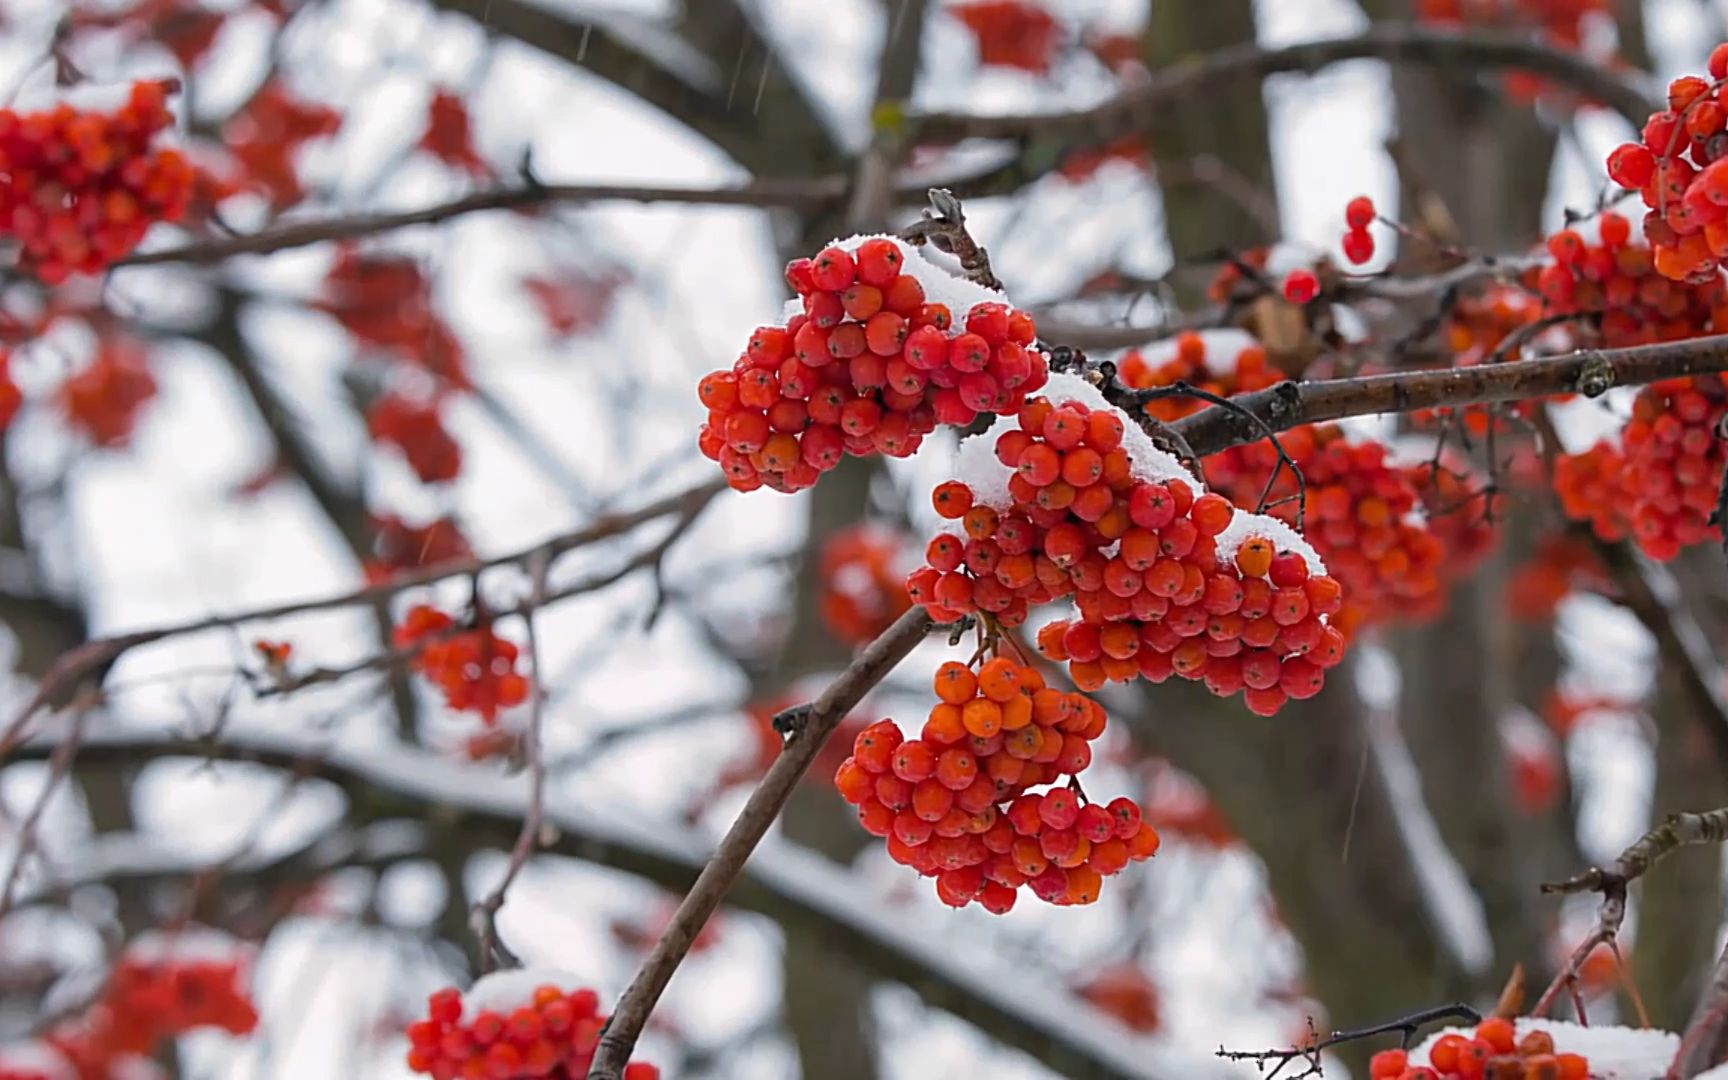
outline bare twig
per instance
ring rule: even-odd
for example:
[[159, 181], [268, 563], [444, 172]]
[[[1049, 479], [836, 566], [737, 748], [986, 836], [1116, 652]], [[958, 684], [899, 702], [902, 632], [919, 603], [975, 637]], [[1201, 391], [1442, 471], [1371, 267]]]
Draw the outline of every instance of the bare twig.
[[768, 770], [671, 919], [670, 924], [618, 1002], [617, 1008], [600, 1040], [589, 1074], [590, 1080], [617, 1080], [660, 996], [704, 925], [715, 911], [822, 746], [848, 712], [927, 636], [934, 625], [922, 607], [912, 608], [862, 651], [811, 705], [810, 713]]
[[914, 244], [930, 243], [939, 250], [956, 257], [968, 279], [987, 288], [999, 291], [1004, 287], [992, 270], [987, 252], [969, 233], [961, 202], [947, 189], [933, 188], [928, 193], [930, 207], [924, 211], [921, 220], [901, 231], [902, 238]]
[[0, 890], [0, 921], [11, 909], [24, 868], [40, 843], [39, 830], [40, 822], [54, 794], [71, 769], [79, 751], [89, 710], [81, 707], [76, 713], [70, 730], [66, 737], [58, 742], [49, 758], [49, 769], [40, 792], [18, 827], [16, 847], [12, 861]]
[[1459, 1019], [1471, 1024], [1481, 1022], [1481, 1015], [1473, 1008], [1460, 1002], [1420, 1010], [1386, 1022], [1357, 1029], [1333, 1032], [1325, 1039], [1286, 1049], [1255, 1051], [1233, 1051], [1220, 1048], [1215, 1055], [1231, 1061], [1254, 1061], [1262, 1070], [1269, 1065], [1274, 1066], [1270, 1072], [1264, 1074], [1264, 1080], [1274, 1080], [1285, 1068], [1298, 1061], [1305, 1063], [1306, 1071], [1286, 1078], [1292, 1080], [1323, 1074], [1320, 1053], [1333, 1046], [1395, 1032], [1401, 1033], [1400, 1047], [1408, 1049], [1416, 1033], [1425, 1026], [1445, 1019]]
[[1662, 858], [1684, 846], [1728, 841], [1728, 807], [1701, 813], [1670, 814], [1665, 823], [1647, 833], [1624, 851], [1608, 869], [1592, 868], [1565, 881], [1541, 886], [1544, 893], [1570, 894], [1588, 892], [1600, 893], [1603, 898], [1596, 925], [1574, 951], [1560, 972], [1532, 1008], [1532, 1015], [1543, 1016], [1563, 990], [1575, 989], [1581, 966], [1597, 946], [1606, 944], [1617, 951], [1617, 936], [1625, 917], [1628, 887]]
[[492, 963], [494, 959], [510, 967], [521, 967], [519, 959], [507, 948], [497, 930], [496, 917], [504, 902], [508, 891], [540, 842], [544, 829], [544, 792], [546, 776], [542, 737], [545, 690], [543, 679], [543, 659], [535, 626], [535, 612], [546, 604], [546, 580], [550, 561], [543, 555], [533, 557], [529, 567], [532, 579], [531, 596], [524, 615], [530, 673], [530, 715], [522, 743], [529, 779], [529, 793], [521, 830], [513, 847], [505, 872], [493, 890], [474, 906], [471, 916], [480, 942], [479, 956], [482, 966]]
[[143, 266], [173, 263], [212, 265], [240, 255], [265, 255], [327, 241], [358, 238], [412, 226], [436, 224], [473, 213], [559, 204], [618, 202], [817, 209], [844, 196], [843, 185], [827, 180], [797, 181], [757, 180], [732, 188], [659, 187], [638, 185], [544, 185], [535, 183], [475, 193], [446, 202], [411, 210], [360, 214], [279, 225], [248, 235], [215, 237], [155, 251], [140, 252], [120, 261], [117, 266]]
[[539, 555], [551, 560], [565, 553], [627, 532], [646, 522], [676, 514], [696, 513], [726, 486], [716, 480], [657, 501], [633, 511], [604, 515], [582, 528], [498, 557], [454, 560], [396, 575], [376, 585], [338, 594], [175, 623], [89, 641], [59, 656], [43, 675], [34, 694], [19, 711], [0, 738], [0, 760], [19, 744], [32, 717], [82, 679], [100, 673], [127, 651], [159, 641], [247, 623], [379, 601], [409, 588], [453, 577], [476, 575], [486, 570], [511, 565], [524, 565]]
[[1688, 1080], [1724, 1061], [1728, 1056], [1728, 946], [1713, 967], [1709, 983], [1705, 988], [1682, 1035], [1680, 1046], [1664, 1080]]

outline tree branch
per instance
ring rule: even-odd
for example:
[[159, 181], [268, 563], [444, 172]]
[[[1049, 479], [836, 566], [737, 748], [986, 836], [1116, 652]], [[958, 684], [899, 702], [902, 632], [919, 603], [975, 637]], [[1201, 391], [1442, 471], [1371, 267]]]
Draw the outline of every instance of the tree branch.
[[1644, 87], [1629, 77], [1603, 67], [1579, 52], [1546, 46], [1519, 35], [1451, 32], [1397, 24], [1380, 24], [1358, 36], [1313, 41], [1272, 49], [1250, 44], [1222, 49], [1178, 63], [1153, 75], [1150, 80], [1091, 108], [1071, 112], [991, 115], [932, 113], [910, 118], [913, 142], [942, 145], [970, 138], [1029, 139], [1075, 145], [1101, 143], [1158, 125], [1174, 104], [1246, 78], [1293, 72], [1313, 73], [1340, 61], [1367, 59], [1469, 69], [1526, 71], [1552, 79], [1608, 106], [1639, 128], [1657, 106]]
[[[921, 995], [931, 1007], [949, 1011], [1005, 1044], [1023, 1049], [1062, 1074], [1120, 1080], [1210, 1076], [1210, 1070], [1135, 1046], [1114, 1023], [1055, 988], [1045, 988], [1035, 1001], [1014, 989], [1014, 973], [980, 955], [957, 956], [951, 942], [925, 939], [862, 891], [854, 876], [817, 855], [771, 842], [756, 852], [728, 895], [729, 902], [785, 925], [811, 926], [827, 943], [882, 978], [902, 983]], [[158, 731], [110, 730], [86, 734], [73, 770], [82, 776], [169, 759], [247, 762], [330, 783], [346, 795], [354, 827], [406, 822], [428, 832], [426, 847], [509, 848], [520, 835], [527, 795], [500, 782], [496, 772], [407, 747], [333, 746], [312, 733], [227, 730], [217, 740], [175, 739]], [[619, 870], [681, 894], [691, 890], [707, 860], [708, 847], [692, 834], [652, 826], [603, 805], [571, 805], [556, 799], [545, 807], [546, 824], [557, 839], [543, 850]], [[162, 859], [133, 860], [115, 871], [119, 880], [161, 881], [174, 872]], [[19, 747], [17, 760], [41, 761], [54, 754], [56, 741], [40, 736]], [[799, 737], [775, 767], [816, 742]], [[399, 859], [413, 854], [392, 841], [380, 857]], [[250, 863], [235, 869], [235, 885], [247, 883]], [[186, 864], [194, 871], [207, 867], [207, 861]]]
[[1561, 991], [1575, 985], [1580, 967], [1596, 946], [1605, 944], [1617, 948], [1617, 935], [1625, 917], [1628, 887], [1662, 858], [1684, 846], [1728, 841], [1728, 807], [1701, 813], [1670, 814], [1666, 822], [1630, 845], [1607, 869], [1593, 868], [1562, 882], [1542, 885], [1543, 892], [1564, 894], [1598, 892], [1604, 896], [1596, 927], [1575, 949], [1564, 968], [1534, 1006], [1530, 1015], [1543, 1016]]
[[671, 922], [620, 999], [597, 1048], [589, 1074], [590, 1080], [618, 1080], [655, 1005], [697, 936], [721, 902], [829, 736], [855, 705], [926, 637], [934, 625], [922, 606], [914, 606], [864, 649], [812, 704], [809, 714], [769, 768], [673, 916]]
[[329, 241], [361, 237], [412, 226], [435, 224], [477, 212], [599, 202], [659, 203], [814, 210], [832, 204], [844, 195], [844, 185], [837, 180], [757, 181], [726, 188], [660, 187], [644, 185], [530, 184], [475, 193], [419, 209], [359, 214], [276, 225], [251, 235], [214, 237], [160, 250], [135, 253], [115, 265], [125, 267], [179, 263], [214, 265], [239, 255], [263, 255]]
[[1408, 412], [1436, 407], [1516, 401], [1574, 393], [1594, 398], [1617, 386], [1639, 385], [1670, 378], [1728, 370], [1728, 334], [1674, 342], [1607, 350], [1586, 350], [1562, 356], [1500, 364], [1303, 382], [1282, 382], [1270, 388], [1232, 398], [1233, 408], [1212, 407], [1171, 424], [1202, 457], [1264, 437], [1266, 430], [1283, 431], [1299, 425], [1358, 416]]
[[398, 574], [386, 581], [349, 592], [167, 624], [86, 642], [58, 658], [39, 682], [37, 690], [0, 737], [0, 761], [21, 742], [27, 722], [66, 687], [91, 674], [102, 671], [129, 650], [170, 638], [243, 624], [347, 606], [376, 603], [409, 588], [459, 576], [473, 576], [486, 570], [511, 565], [528, 567], [535, 558], [555, 559], [564, 553], [622, 534], [648, 521], [676, 514], [691, 515], [727, 487], [723, 481], [712, 481], [629, 512], [605, 515], [584, 527], [501, 556], [455, 560]]

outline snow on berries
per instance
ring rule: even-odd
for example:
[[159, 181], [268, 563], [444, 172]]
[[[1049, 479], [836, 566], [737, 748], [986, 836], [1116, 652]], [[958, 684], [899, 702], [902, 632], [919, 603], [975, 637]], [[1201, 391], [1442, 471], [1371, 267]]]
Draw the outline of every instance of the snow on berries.
[[[1583, 1028], [1569, 1024], [1490, 1017], [1481, 1021], [1472, 1031], [1452, 1030], [1439, 1034], [1413, 1050], [1394, 1049], [1379, 1052], [1370, 1059], [1369, 1080], [1469, 1080], [1473, 1078], [1511, 1076], [1549, 1080], [1587, 1080], [1591, 1077], [1621, 1075], [1602, 1057], [1557, 1049], [1556, 1041], [1585, 1048], [1595, 1042], [1607, 1045], [1606, 1039], [1626, 1029]], [[1649, 1031], [1650, 1036], [1673, 1036]]]
[[836, 789], [857, 808], [863, 828], [886, 840], [889, 857], [933, 879], [938, 897], [953, 908], [975, 903], [997, 915], [1011, 910], [1022, 885], [1043, 901], [1060, 906], [1089, 904], [1098, 900], [1104, 879], [1156, 853], [1160, 839], [1132, 799], [1118, 798], [1107, 804], [1086, 801], [1077, 780], [1092, 762], [1092, 742], [1104, 733], [1107, 721], [1103, 708], [1085, 695], [1048, 688], [1037, 669], [998, 653], [976, 667], [953, 660], [940, 666], [933, 679], [936, 700], [918, 737], [908, 740], [890, 719], [870, 725], [855, 738], [852, 755], [835, 772]]
[[1654, 268], [1665, 277], [1677, 281], [1716, 275], [1728, 253], [1728, 163], [1728, 105], [1724, 104], [1724, 83], [1728, 76], [1728, 53], [1719, 45], [1708, 60], [1709, 79], [1689, 74], [1675, 79], [1668, 85], [1668, 108], [1650, 115], [1639, 140], [1618, 146], [1607, 158], [1607, 174], [1619, 187], [1638, 192], [1648, 208], [1642, 228], [1653, 249]]
[[1728, 409], [1728, 378], [1718, 374], [1657, 382], [1642, 388], [1634, 399], [1631, 417], [1615, 441], [1604, 440], [1582, 453], [1558, 457], [1553, 482], [1564, 512], [1571, 519], [1590, 523], [1597, 536], [1610, 541], [1631, 537], [1649, 558], [1670, 561], [1685, 547], [1719, 539], [1721, 527], [1712, 523], [1728, 453], [1716, 432]]
[[[607, 1018], [599, 1013], [599, 996], [589, 988], [566, 989], [576, 981], [560, 973], [528, 969], [495, 973], [481, 978], [465, 993], [453, 988], [440, 989], [429, 997], [427, 1015], [406, 1027], [408, 1069], [440, 1080], [533, 1077], [585, 1077]], [[624, 1080], [658, 1080], [659, 1070], [650, 1064], [632, 1063], [623, 1070]]]
[[125, 103], [112, 111], [81, 110], [66, 102], [35, 113], [0, 109], [0, 230], [20, 243], [20, 263], [46, 284], [58, 284], [74, 273], [95, 274], [133, 252], [153, 222], [178, 220], [188, 207], [195, 171], [179, 150], [157, 146], [157, 137], [173, 123], [167, 100], [178, 87], [173, 79], [134, 82]]
[[514, 642], [496, 635], [489, 622], [461, 629], [450, 615], [423, 603], [409, 609], [393, 635], [398, 649], [417, 648], [411, 666], [440, 689], [449, 708], [477, 713], [486, 725], [495, 724], [501, 711], [526, 702], [529, 682], [516, 668], [520, 650]]
[[1219, 697], [1243, 692], [1252, 711], [1271, 716], [1290, 698], [1310, 698], [1322, 687], [1325, 670], [1341, 660], [1345, 638], [1326, 622], [1342, 605], [1342, 591], [1308, 543], [1282, 521], [1239, 510], [1222, 495], [1198, 491], [1194, 479], [1139, 428], [1129, 428], [1089, 385], [1071, 375], [1053, 376], [1050, 397], [1029, 401], [1012, 428], [1005, 421], [963, 447], [959, 472], [974, 481], [942, 484], [932, 496], [938, 513], [960, 524], [960, 532], [939, 534], [928, 547], [927, 564], [908, 579], [909, 592], [940, 622], [978, 611], [1008, 628], [1024, 623], [1032, 606], [1072, 596], [1077, 616], [1044, 625], [1037, 633], [1038, 648], [1048, 659], [1067, 662], [1070, 676], [1083, 692], [1139, 677], [1162, 683], [1173, 674], [1205, 683]]
[[[1284, 451], [1302, 472], [1301, 499], [1296, 479], [1269, 443], [1234, 448], [1208, 460], [1215, 488], [1240, 506], [1253, 506], [1269, 495], [1268, 514], [1294, 525], [1300, 510], [1305, 536], [1321, 554], [1345, 593], [1341, 608], [1328, 629], [1351, 636], [1362, 626], [1397, 618], [1420, 619], [1439, 613], [1447, 583], [1464, 573], [1465, 560], [1456, 561], [1438, 525], [1441, 518], [1459, 540], [1478, 550], [1485, 547], [1483, 501], [1473, 489], [1453, 490], [1459, 483], [1447, 469], [1428, 465], [1400, 466], [1391, 459], [1386, 444], [1353, 440], [1336, 424], [1297, 427], [1279, 436]], [[1425, 514], [1426, 494], [1443, 514]]]
[[708, 374], [698, 384], [698, 395], [709, 412], [698, 439], [702, 453], [720, 465], [733, 488], [746, 492], [764, 486], [788, 493], [808, 488], [846, 455], [908, 457], [938, 424], [966, 425], [983, 412], [1012, 413], [1046, 382], [1046, 359], [1036, 348], [1033, 317], [1008, 305], [1000, 294], [942, 274], [906, 243], [885, 236], [840, 241], [787, 267], [787, 280], [799, 297], [785, 325], [758, 327], [735, 366]]

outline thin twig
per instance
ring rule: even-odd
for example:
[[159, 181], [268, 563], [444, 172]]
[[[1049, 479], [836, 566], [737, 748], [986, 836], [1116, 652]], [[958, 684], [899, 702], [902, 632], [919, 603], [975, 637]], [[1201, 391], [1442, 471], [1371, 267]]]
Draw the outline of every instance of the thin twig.
[[507, 892], [535, 850], [544, 829], [544, 793], [546, 770], [543, 754], [542, 726], [545, 694], [542, 661], [534, 615], [547, 601], [546, 580], [550, 559], [537, 555], [530, 562], [532, 584], [529, 604], [524, 616], [530, 672], [530, 715], [522, 742], [529, 778], [529, 795], [521, 830], [514, 845], [504, 874], [491, 892], [473, 907], [472, 917], [480, 942], [480, 961], [483, 968], [496, 960], [512, 968], [521, 966], [520, 960], [507, 948], [497, 930], [496, 915], [504, 904]]
[[969, 234], [962, 205], [948, 189], [934, 188], [928, 192], [930, 207], [924, 211], [920, 221], [900, 232], [901, 237], [914, 244], [930, 243], [939, 250], [956, 257], [969, 281], [1000, 292], [1003, 286], [992, 270], [987, 251]]
[[1533, 1007], [1532, 1016], [1544, 1016], [1561, 992], [1575, 987], [1582, 965], [1598, 945], [1615, 945], [1626, 911], [1628, 887], [1665, 856], [1684, 846], [1728, 841], [1728, 807], [1701, 813], [1670, 814], [1664, 824], [1652, 830], [1624, 850], [1608, 869], [1594, 867], [1563, 882], [1544, 884], [1541, 891], [1552, 894], [1600, 893], [1603, 898], [1596, 925], [1571, 954], [1565, 965]]
[[21, 742], [30, 719], [79, 680], [104, 670], [127, 651], [163, 640], [247, 623], [381, 601], [409, 588], [459, 576], [471, 576], [502, 566], [523, 565], [540, 553], [550, 560], [573, 550], [622, 534], [646, 522], [675, 514], [689, 514], [701, 508], [726, 487], [723, 481], [712, 481], [629, 512], [603, 515], [584, 527], [501, 556], [452, 560], [402, 573], [378, 584], [329, 596], [251, 609], [236, 613], [184, 621], [89, 641], [59, 656], [39, 681], [37, 689], [0, 736], [0, 760]]
[[674, 914], [666, 930], [619, 1001], [598, 1046], [588, 1075], [591, 1080], [617, 1080], [663, 991], [700, 932], [723, 899], [829, 736], [855, 705], [927, 636], [934, 626], [922, 606], [914, 606], [864, 649], [812, 704], [808, 717], [772, 764]]
[[559, 203], [628, 202], [777, 208], [817, 209], [843, 196], [844, 186], [830, 181], [757, 180], [732, 188], [661, 187], [638, 185], [530, 184], [475, 193], [446, 202], [411, 210], [361, 214], [278, 225], [253, 234], [204, 239], [165, 249], [137, 253], [117, 262], [120, 267], [171, 264], [213, 265], [239, 255], [266, 255], [328, 241], [358, 238], [412, 226], [436, 224], [477, 212], [528, 208]]
[[1481, 1021], [1480, 1013], [1462, 1002], [1423, 1009], [1379, 1024], [1356, 1029], [1332, 1032], [1326, 1039], [1286, 1049], [1254, 1051], [1232, 1051], [1220, 1047], [1215, 1056], [1234, 1061], [1253, 1061], [1262, 1069], [1273, 1064], [1272, 1071], [1264, 1075], [1264, 1080], [1273, 1080], [1288, 1066], [1297, 1061], [1305, 1063], [1308, 1071], [1291, 1076], [1286, 1080], [1301, 1080], [1305, 1077], [1321, 1075], [1323, 1071], [1320, 1057], [1321, 1051], [1347, 1042], [1358, 1041], [1393, 1032], [1399, 1032], [1401, 1036], [1400, 1046], [1408, 1050], [1414, 1036], [1422, 1027], [1445, 1019], [1458, 1019], [1473, 1024]]

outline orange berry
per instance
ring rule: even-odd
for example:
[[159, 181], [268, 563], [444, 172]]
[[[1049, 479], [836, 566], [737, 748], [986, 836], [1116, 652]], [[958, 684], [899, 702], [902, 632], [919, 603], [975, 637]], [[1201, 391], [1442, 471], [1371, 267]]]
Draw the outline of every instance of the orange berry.
[[1004, 728], [1002, 707], [996, 702], [987, 698], [976, 698], [967, 702], [962, 708], [962, 720], [966, 730], [971, 735], [987, 739], [997, 734]]
[[938, 668], [934, 678], [935, 693], [942, 702], [955, 705], [962, 705], [974, 697], [978, 687], [978, 680], [968, 666], [956, 661], [947, 661]]

